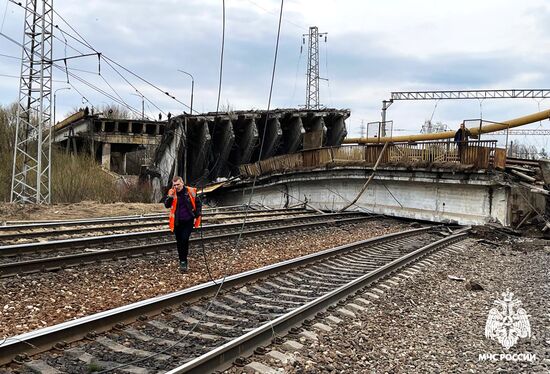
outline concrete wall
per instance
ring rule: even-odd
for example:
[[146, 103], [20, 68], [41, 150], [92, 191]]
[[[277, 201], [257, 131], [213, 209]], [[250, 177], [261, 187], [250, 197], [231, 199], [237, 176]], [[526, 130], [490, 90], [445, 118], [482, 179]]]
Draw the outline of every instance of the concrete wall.
[[[504, 185], [498, 176], [479, 173], [468, 174], [464, 173], [396, 170], [381, 170], [351, 210], [365, 210], [386, 215], [439, 222], [452, 222], [462, 224], [482, 224], [495, 221], [507, 226], [518, 219], [517, 210], [525, 207], [518, 199], [514, 200], [516, 213], [512, 212], [513, 191], [511, 187]], [[261, 178], [256, 185], [253, 202], [276, 208], [291, 206], [307, 199], [309, 204], [324, 210], [339, 210], [355, 198], [371, 172], [364, 169], [342, 169], [313, 171], [308, 173], [298, 173]], [[224, 189], [213, 197], [222, 205], [247, 203], [251, 188], [249, 184], [244, 184], [238, 188]], [[531, 203], [544, 212], [544, 199], [537, 196], [530, 196]]]

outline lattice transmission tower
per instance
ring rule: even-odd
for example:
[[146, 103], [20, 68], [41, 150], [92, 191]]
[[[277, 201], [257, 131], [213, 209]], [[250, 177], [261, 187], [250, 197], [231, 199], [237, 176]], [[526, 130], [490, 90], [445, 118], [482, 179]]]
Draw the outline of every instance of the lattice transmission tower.
[[303, 43], [305, 43], [305, 37], [308, 36], [308, 58], [306, 90], [306, 102], [305, 109], [320, 109], [319, 94], [319, 38], [324, 37], [326, 43], [327, 33], [319, 33], [317, 26], [311, 26], [308, 34], [303, 34]]
[[50, 187], [51, 171], [51, 105], [53, 30], [53, 0], [26, 0], [19, 95], [18, 104], [11, 190], [11, 201], [29, 203], [50, 203], [51, 199]]

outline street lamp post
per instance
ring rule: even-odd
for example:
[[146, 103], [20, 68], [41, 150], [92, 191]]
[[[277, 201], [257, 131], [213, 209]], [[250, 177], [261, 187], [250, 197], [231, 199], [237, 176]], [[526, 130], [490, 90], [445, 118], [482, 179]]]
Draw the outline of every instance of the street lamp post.
[[132, 95], [139, 96], [141, 97], [142, 109], [142, 118], [140, 119], [144, 120], [145, 119], [144, 112], [144, 95], [139, 92], [135, 93], [132, 93]]
[[[184, 124], [185, 140], [184, 164], [184, 184], [187, 184], [187, 160], [188, 142], [187, 121], [187, 117], [186, 115]], [[193, 108], [194, 86], [194, 79], [193, 75], [183, 70], [179, 69], [178, 70], [178, 71], [187, 75], [191, 78], [191, 88], [190, 109], [190, 113], [192, 116], [193, 112]]]
[[72, 88], [68, 87], [62, 87], [60, 88], [59, 88], [54, 91], [53, 100], [53, 123], [55, 126], [56, 122], [56, 95], [57, 91], [64, 90], [69, 90]]
[[178, 70], [178, 71], [187, 75], [191, 78], [191, 90], [190, 109], [190, 113], [192, 116], [193, 112], [193, 105], [194, 87], [194, 79], [193, 75], [183, 70], [179, 69]]

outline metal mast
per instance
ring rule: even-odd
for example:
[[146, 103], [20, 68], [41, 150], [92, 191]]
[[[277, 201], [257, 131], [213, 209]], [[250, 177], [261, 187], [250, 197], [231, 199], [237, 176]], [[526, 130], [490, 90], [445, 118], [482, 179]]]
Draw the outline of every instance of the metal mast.
[[11, 197], [11, 202], [36, 203], [50, 203], [51, 199], [50, 189], [51, 167], [51, 103], [53, 28], [53, 0], [26, 0], [23, 42], [18, 109], [12, 176]]
[[305, 37], [308, 36], [308, 58], [306, 90], [306, 102], [305, 109], [320, 109], [319, 96], [319, 38], [324, 36], [326, 42], [327, 33], [318, 33], [318, 27], [314, 26], [309, 28], [309, 34], [303, 34], [305, 44]]

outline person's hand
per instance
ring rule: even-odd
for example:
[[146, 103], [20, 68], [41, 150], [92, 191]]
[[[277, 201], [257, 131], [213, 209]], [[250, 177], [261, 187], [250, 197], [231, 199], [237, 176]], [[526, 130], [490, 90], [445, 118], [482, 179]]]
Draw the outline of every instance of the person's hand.
[[174, 197], [176, 193], [174, 188], [171, 188], [168, 192], [168, 196], [170, 197]]

